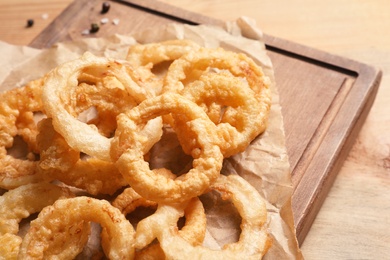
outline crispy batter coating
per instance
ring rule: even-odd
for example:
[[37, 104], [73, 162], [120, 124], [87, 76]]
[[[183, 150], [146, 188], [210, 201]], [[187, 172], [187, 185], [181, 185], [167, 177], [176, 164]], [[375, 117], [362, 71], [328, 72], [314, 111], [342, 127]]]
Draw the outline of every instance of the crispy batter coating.
[[[108, 259], [261, 259], [271, 244], [267, 229], [267, 212], [265, 202], [256, 189], [238, 175], [220, 175], [224, 159], [245, 150], [253, 140], [265, 131], [271, 102], [269, 80], [255, 62], [245, 54], [203, 47], [184, 39], [130, 46], [127, 56], [122, 60], [114, 60], [86, 53], [79, 58], [56, 67], [41, 79], [29, 83], [25, 86], [0, 94], [0, 188], [10, 189], [0, 197], [0, 256], [11, 259], [76, 258], [89, 242], [92, 221], [102, 228], [100, 245]], [[240, 238], [237, 242], [225, 245], [221, 250], [212, 250], [203, 246], [206, 230], [206, 214], [199, 196], [212, 190], [218, 191], [223, 199], [230, 199], [242, 218]], [[135, 229], [125, 216], [140, 206], [156, 208], [156, 212], [142, 219]], [[30, 222], [25, 236], [19, 235], [19, 223], [32, 214], [39, 212], [38, 217]], [[12, 151], [19, 138], [25, 142], [27, 152], [16, 156]], [[185, 224], [179, 229], [178, 220], [185, 217]], [[175, 142], [169, 143], [167, 135], [173, 135]], [[43, 115], [37, 124], [37, 112]], [[177, 150], [167, 152], [172, 146]]]
[[[16, 259], [19, 252], [19, 247], [22, 242], [22, 238], [18, 234], [20, 222], [34, 213], [40, 212], [45, 207], [52, 204], [57, 200], [75, 196], [69, 189], [60, 187], [55, 185], [44, 182], [41, 183], [27, 184], [9, 191], [0, 197], [0, 255], [6, 259]], [[81, 238], [85, 235], [81, 232], [78, 236]]]
[[271, 244], [271, 240], [268, 236], [266, 223], [267, 219], [267, 213], [265, 201], [253, 187], [241, 177], [237, 175], [231, 175], [227, 176], [221, 175], [217, 181], [210, 187], [221, 192], [224, 199], [231, 199], [242, 218], [241, 229], [241, 234], [238, 242], [227, 244], [220, 250], [213, 250], [201, 245], [195, 246], [191, 245], [178, 235], [177, 230], [162, 224], [153, 226], [153, 231], [156, 235], [162, 248], [166, 255], [166, 259], [177, 259], [178, 252], [180, 252], [180, 259], [257, 259], [261, 259], [268, 249]]
[[[202, 244], [206, 231], [206, 217], [202, 203], [200, 202], [198, 198], [194, 198], [186, 207], [181, 215], [185, 216], [185, 225], [178, 231], [181, 237], [182, 237], [193, 246]], [[145, 207], [158, 208], [158, 203], [145, 199], [138, 194], [131, 188], [127, 188], [114, 200], [112, 204], [119, 209], [126, 215], [134, 211], [139, 206]], [[164, 259], [165, 257], [164, 253], [158, 243], [151, 243], [154, 238], [149, 237], [146, 242], [145, 238], [142, 246], [140, 242], [136, 243], [136, 249], [138, 249], [135, 254], [135, 259]], [[136, 237], [142, 237], [149, 225], [145, 225], [145, 220], [141, 220], [141, 224], [137, 224]], [[160, 218], [158, 211], [155, 216], [151, 216], [148, 218]], [[179, 214], [175, 222], [170, 223], [170, 225], [176, 225], [179, 218]]]
[[[200, 195], [217, 179], [221, 169], [223, 157], [217, 144], [215, 138], [215, 126], [209, 119], [204, 111], [194, 103], [185, 98], [180, 95], [172, 93], [167, 93], [146, 100], [132, 110], [118, 116], [118, 128], [114, 139], [112, 143], [111, 155], [121, 173], [135, 191], [147, 199], [162, 203], [175, 203], [187, 201], [192, 198]], [[144, 146], [149, 140], [141, 131], [143, 126], [150, 120], [168, 113], [172, 113], [179, 114], [187, 119], [189, 126], [187, 134], [188, 141], [193, 143], [191, 154], [194, 159], [192, 164], [193, 168], [188, 172], [173, 180], [161, 175], [150, 169], [149, 165], [144, 159]]]
[[[256, 98], [254, 92], [245, 81], [232, 75], [228, 72], [214, 73], [209, 72], [201, 75], [199, 79], [188, 84], [181, 92], [182, 95], [194, 102], [205, 110], [209, 117], [217, 127], [218, 134], [221, 139], [219, 145], [225, 158], [245, 150], [248, 145], [260, 134], [265, 130], [268, 118], [268, 105], [260, 102]], [[177, 131], [187, 153], [191, 147], [186, 147], [185, 136], [185, 131]], [[181, 128], [186, 127], [186, 122], [181, 121], [178, 117], [174, 116], [176, 126], [180, 125]]]
[[[43, 83], [42, 78], [28, 83], [22, 87], [13, 89], [0, 94], [0, 184], [0, 188], [9, 189], [15, 188], [25, 184], [42, 181], [42, 176], [39, 175], [36, 169], [37, 164], [35, 154], [38, 152], [36, 144], [36, 136], [38, 132], [34, 118], [34, 113], [44, 111], [40, 97]], [[18, 157], [8, 154], [8, 149], [13, 147], [16, 136], [20, 136], [27, 146], [25, 151], [26, 155]]]
[[129, 61], [130, 65], [133, 69], [131, 74], [133, 78], [137, 83], [145, 88], [153, 90], [156, 95], [161, 94], [163, 86], [163, 76], [166, 72], [162, 68], [158, 68], [158, 66], [164, 63], [173, 61], [179, 58], [188, 52], [196, 50], [201, 47], [192, 41], [186, 40], [168, 40], [168, 41], [144, 44], [138, 44], [130, 47], [126, 59]]
[[73, 244], [74, 238], [81, 232], [80, 227], [74, 225], [77, 223], [88, 223], [92, 221], [98, 223], [102, 226], [102, 246], [106, 256], [112, 259], [133, 259], [134, 255], [134, 229], [119, 210], [106, 201], [87, 197], [81, 196], [74, 198], [59, 200], [51, 206], [44, 208], [39, 214], [37, 219], [33, 220], [30, 225], [31, 226], [22, 243], [19, 256], [20, 259], [40, 259], [55, 255], [63, 258], [63, 253], [61, 250], [67, 249], [68, 254], [66, 257], [71, 259], [77, 256], [80, 252], [80, 245], [85, 246], [84, 241], [80, 241], [77, 246]]
[[202, 74], [201, 72], [213, 70], [228, 70], [233, 75], [245, 79], [254, 92], [256, 97], [260, 101], [270, 105], [270, 90], [269, 88], [270, 82], [269, 78], [265, 76], [260, 66], [259, 66], [250, 58], [246, 54], [228, 51], [221, 48], [217, 48], [215, 49], [202, 47], [201, 49], [189, 53], [174, 61], [170, 66], [164, 81], [164, 87], [163, 92], [180, 92], [186, 85], [186, 84], [198, 78], [198, 76]]
[[37, 141], [40, 152], [39, 170], [46, 180], [58, 180], [70, 186], [82, 189], [93, 195], [104, 194], [113, 194], [119, 189], [127, 185], [127, 183], [112, 162], [105, 161], [90, 157], [83, 159], [80, 157], [80, 153], [72, 149], [66, 142], [64, 138], [55, 131], [50, 119], [43, 119], [38, 125], [39, 133], [37, 137]]
[[[59, 66], [48, 73], [45, 79], [42, 94], [42, 99], [47, 115], [53, 119], [53, 124], [56, 131], [61, 134], [72, 148], [79, 151], [102, 160], [110, 161], [109, 152], [111, 138], [101, 135], [95, 128], [80, 121], [75, 117], [74, 112], [77, 111], [75, 101], [83, 99], [79, 95], [84, 95], [87, 101], [86, 92], [80, 93], [77, 91], [80, 80], [85, 80], [85, 71], [95, 69], [100, 71], [100, 75], [115, 77], [109, 81], [110, 84], [104, 85], [97, 91], [93, 91], [95, 98], [88, 96], [90, 100], [108, 103], [113, 107], [122, 103], [121, 100], [125, 100], [124, 104], [131, 104], [138, 103], [144, 100], [152, 94], [139, 86], [134, 82], [127, 71], [128, 67], [118, 61], [111, 60], [101, 57], [97, 57], [90, 53], [85, 53], [82, 57]], [[120, 89], [119, 94], [113, 96], [112, 87]], [[94, 102], [89, 105], [94, 105]]]

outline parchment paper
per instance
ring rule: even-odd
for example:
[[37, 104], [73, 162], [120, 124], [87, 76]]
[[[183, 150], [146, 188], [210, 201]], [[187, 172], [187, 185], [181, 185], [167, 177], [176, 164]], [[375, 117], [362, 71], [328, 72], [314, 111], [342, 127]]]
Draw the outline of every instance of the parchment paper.
[[[267, 201], [269, 231], [273, 240], [273, 244], [264, 259], [303, 259], [296, 239], [291, 204], [292, 186], [288, 158], [285, 143], [285, 139], [281, 109], [271, 61], [266, 53], [264, 44], [262, 40], [262, 33], [250, 19], [243, 17], [234, 22], [227, 23], [225, 28], [220, 28], [202, 25], [196, 26], [177, 24], [171, 24], [158, 28], [151, 28], [133, 35], [115, 35], [105, 38], [88, 38], [77, 41], [54, 44], [50, 49], [38, 50], [23, 46], [14, 46], [0, 41], [0, 51], [2, 59], [0, 59], [0, 73], [1, 91], [21, 86], [27, 82], [42, 76], [56, 66], [64, 62], [77, 58], [86, 51], [112, 58], [124, 59], [129, 46], [138, 42], [143, 43], [154, 42], [172, 39], [190, 39], [206, 47], [215, 47], [220, 46], [226, 49], [243, 52], [250, 56], [261, 65], [264, 71], [270, 78], [272, 82], [272, 105], [267, 130], [252, 143], [245, 152], [225, 160], [223, 170], [224, 174], [239, 174], [251, 183]], [[204, 244], [212, 248], [219, 248], [225, 243], [237, 241], [240, 232], [239, 225], [239, 217], [230, 204], [221, 202], [216, 202], [210, 197], [205, 197], [205, 206], [208, 217], [208, 230]]]

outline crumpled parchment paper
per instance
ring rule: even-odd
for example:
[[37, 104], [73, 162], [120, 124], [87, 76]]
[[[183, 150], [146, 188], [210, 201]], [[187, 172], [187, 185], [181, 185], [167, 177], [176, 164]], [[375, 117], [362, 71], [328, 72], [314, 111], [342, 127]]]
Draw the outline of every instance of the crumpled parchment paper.
[[[22, 46], [14, 46], [0, 41], [0, 51], [2, 59], [0, 59], [0, 92], [16, 87], [22, 86], [27, 82], [42, 76], [61, 63], [77, 58], [86, 51], [113, 58], [124, 59], [129, 46], [138, 43], [154, 42], [172, 39], [190, 39], [206, 47], [222, 47], [229, 50], [246, 53], [262, 66], [264, 71], [270, 78], [272, 82], [272, 104], [269, 120], [269, 125], [265, 133], [260, 136], [243, 152], [225, 160], [222, 173], [239, 174], [251, 183], [267, 201], [269, 231], [273, 240], [273, 244], [264, 259], [303, 259], [296, 239], [291, 206], [292, 187], [289, 164], [285, 143], [285, 138], [280, 104], [271, 61], [266, 52], [265, 46], [262, 40], [262, 33], [250, 19], [243, 17], [234, 22], [227, 23], [225, 28], [214, 27], [203, 25], [196, 26], [177, 24], [171, 24], [158, 28], [150, 28], [132, 35], [114, 35], [104, 38], [88, 38], [71, 42], [58, 43], [48, 49], [40, 50]], [[239, 223], [240, 219], [231, 204], [225, 202], [207, 201], [214, 199], [207, 196], [205, 206], [208, 217], [208, 230], [204, 244], [212, 248], [219, 248], [226, 243], [237, 241], [240, 233]]]

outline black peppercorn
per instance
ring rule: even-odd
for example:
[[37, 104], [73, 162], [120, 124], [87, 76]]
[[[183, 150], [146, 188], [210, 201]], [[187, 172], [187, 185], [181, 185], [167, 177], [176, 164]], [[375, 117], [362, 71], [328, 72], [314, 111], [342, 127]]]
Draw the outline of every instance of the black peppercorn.
[[98, 32], [100, 28], [98, 24], [97, 23], [93, 23], [91, 24], [90, 33], [94, 33]]
[[27, 21], [27, 25], [25, 26], [29, 27], [32, 27], [34, 24], [34, 20], [32, 19], [28, 19]]
[[101, 13], [104, 14], [108, 12], [110, 8], [110, 3], [109, 2], [105, 2], [102, 4], [102, 8]]

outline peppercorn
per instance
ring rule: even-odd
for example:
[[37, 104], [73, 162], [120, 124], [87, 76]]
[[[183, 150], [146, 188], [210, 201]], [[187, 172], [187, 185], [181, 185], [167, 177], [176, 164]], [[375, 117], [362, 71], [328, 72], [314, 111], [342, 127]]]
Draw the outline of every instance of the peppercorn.
[[94, 33], [98, 32], [100, 28], [98, 24], [97, 23], [93, 23], [91, 24], [90, 33]]
[[34, 24], [34, 20], [32, 19], [28, 19], [27, 22], [27, 27], [32, 27]]
[[110, 3], [108, 2], [103, 2], [102, 7], [101, 13], [104, 14], [108, 12], [110, 8]]

